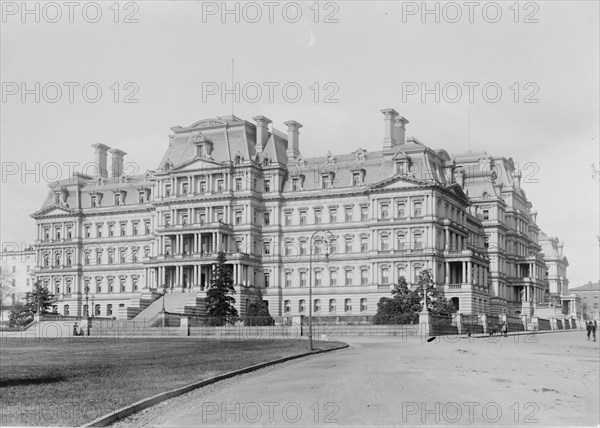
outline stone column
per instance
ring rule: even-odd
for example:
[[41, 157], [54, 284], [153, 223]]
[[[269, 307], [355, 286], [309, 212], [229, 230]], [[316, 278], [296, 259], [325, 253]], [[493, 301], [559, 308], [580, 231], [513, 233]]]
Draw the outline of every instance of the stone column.
[[462, 282], [463, 284], [467, 282], [466, 279], [466, 262], [463, 261], [462, 264]]

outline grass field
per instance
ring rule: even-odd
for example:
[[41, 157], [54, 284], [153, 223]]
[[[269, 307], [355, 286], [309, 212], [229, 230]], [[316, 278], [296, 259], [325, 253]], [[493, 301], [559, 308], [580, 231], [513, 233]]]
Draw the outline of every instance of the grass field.
[[[271, 360], [306, 352], [307, 341], [291, 340], [265, 341], [202, 341], [191, 338], [140, 338], [117, 342], [111, 339], [90, 341], [82, 340], [49, 340], [38, 342], [33, 341], [11, 340], [0, 342], [0, 426], [17, 425], [78, 426], [116, 409], [133, 403], [141, 399], [223, 373]], [[316, 349], [335, 347], [340, 344], [317, 342]]]

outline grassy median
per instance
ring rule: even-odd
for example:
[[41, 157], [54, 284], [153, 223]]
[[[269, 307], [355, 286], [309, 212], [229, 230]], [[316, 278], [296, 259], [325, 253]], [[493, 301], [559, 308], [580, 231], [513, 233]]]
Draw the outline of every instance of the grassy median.
[[[203, 341], [193, 338], [136, 338], [116, 342], [112, 339], [72, 340], [44, 340], [40, 341], [12, 339], [0, 342], [0, 426], [14, 425], [79, 426], [102, 415], [145, 398], [223, 373], [272, 360], [306, 352], [308, 342], [299, 340], [255, 341]], [[315, 349], [335, 348], [340, 343], [315, 342]]]

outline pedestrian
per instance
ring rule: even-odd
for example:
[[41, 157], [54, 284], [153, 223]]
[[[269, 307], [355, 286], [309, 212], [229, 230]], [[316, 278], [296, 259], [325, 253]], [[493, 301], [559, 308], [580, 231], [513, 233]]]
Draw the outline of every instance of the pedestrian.
[[593, 337], [593, 341], [596, 341], [596, 331], [597, 325], [596, 320], [589, 320], [586, 322], [587, 338], [588, 342], [590, 339], [590, 335], [594, 336]]
[[501, 332], [502, 336], [508, 337], [507, 336], [507, 323], [504, 321], [501, 327]]
[[[77, 336], [78, 334], [78, 324], [76, 321], [75, 324], [73, 326], [73, 336]], [[589, 334], [587, 335], [589, 336]], [[589, 339], [589, 337], [587, 338]]]

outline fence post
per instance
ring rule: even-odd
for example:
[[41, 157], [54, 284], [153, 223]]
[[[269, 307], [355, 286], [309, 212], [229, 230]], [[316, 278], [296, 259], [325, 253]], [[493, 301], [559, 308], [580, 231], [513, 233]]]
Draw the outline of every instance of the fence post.
[[487, 335], [488, 333], [488, 323], [487, 314], [480, 314], [479, 318], [481, 323], [483, 327], [483, 331], [484, 335]]
[[455, 317], [457, 329], [458, 331], [458, 335], [462, 335], [463, 315], [460, 313], [456, 313], [456, 319]]
[[422, 336], [427, 336], [431, 334], [432, 333], [431, 324], [431, 317], [430, 312], [427, 311], [419, 313], [419, 322], [422, 333]]

